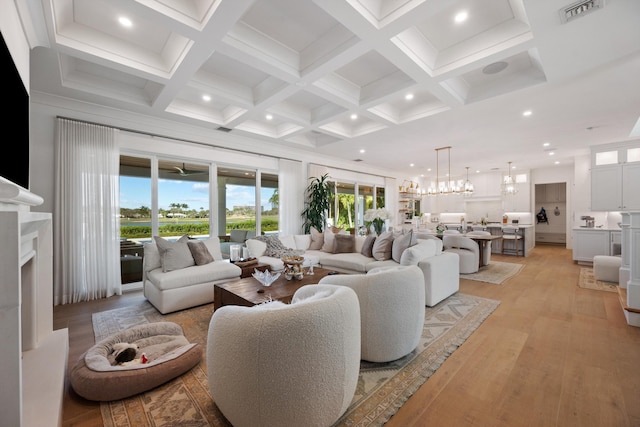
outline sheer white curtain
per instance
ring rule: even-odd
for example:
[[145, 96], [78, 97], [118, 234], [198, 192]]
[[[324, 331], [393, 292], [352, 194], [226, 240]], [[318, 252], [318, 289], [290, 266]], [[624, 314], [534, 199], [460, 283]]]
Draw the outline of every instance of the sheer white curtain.
[[54, 305], [87, 301], [121, 294], [119, 243], [119, 154], [116, 138], [116, 129], [59, 118], [57, 124], [55, 175], [54, 242]]
[[279, 188], [278, 192], [279, 196], [279, 224], [280, 232], [284, 235], [300, 234], [302, 231], [302, 219], [301, 214], [304, 208], [305, 177], [303, 171], [302, 163], [298, 161], [279, 159], [279, 175], [278, 182]]

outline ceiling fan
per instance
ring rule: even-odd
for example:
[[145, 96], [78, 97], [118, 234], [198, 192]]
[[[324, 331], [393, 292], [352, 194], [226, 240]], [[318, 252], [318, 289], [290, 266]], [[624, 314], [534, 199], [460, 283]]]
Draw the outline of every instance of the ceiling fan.
[[182, 176], [186, 176], [198, 174], [203, 174], [207, 172], [205, 171], [191, 170], [186, 169], [185, 164], [184, 162], [182, 168], [178, 167], [179, 166], [174, 166], [174, 169], [176, 169], [176, 171], [172, 173], [177, 173]]

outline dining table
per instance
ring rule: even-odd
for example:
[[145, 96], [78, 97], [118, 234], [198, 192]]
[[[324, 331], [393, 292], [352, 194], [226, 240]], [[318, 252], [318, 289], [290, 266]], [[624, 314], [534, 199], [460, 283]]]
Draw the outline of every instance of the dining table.
[[502, 235], [483, 235], [465, 234], [463, 235], [473, 240], [478, 243], [479, 249], [479, 267], [483, 267], [485, 264], [483, 263], [484, 257], [484, 251], [490, 250], [489, 243], [493, 240], [502, 239]]

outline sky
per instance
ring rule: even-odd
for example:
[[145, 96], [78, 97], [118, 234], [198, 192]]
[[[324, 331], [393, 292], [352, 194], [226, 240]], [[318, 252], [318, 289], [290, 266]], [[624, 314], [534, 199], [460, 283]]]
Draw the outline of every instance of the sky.
[[[200, 210], [201, 206], [204, 210], [208, 210], [208, 194], [209, 184], [190, 181], [166, 180], [160, 179], [158, 184], [159, 190], [159, 209], [170, 209], [170, 203], [187, 204], [189, 209]], [[151, 190], [149, 178], [141, 178], [120, 176], [120, 207], [134, 209], [142, 206], [151, 207]], [[235, 206], [255, 205], [254, 194], [254, 187], [227, 185], [227, 206], [230, 210]], [[273, 208], [268, 201], [274, 189], [262, 189], [261, 199], [265, 211]]]

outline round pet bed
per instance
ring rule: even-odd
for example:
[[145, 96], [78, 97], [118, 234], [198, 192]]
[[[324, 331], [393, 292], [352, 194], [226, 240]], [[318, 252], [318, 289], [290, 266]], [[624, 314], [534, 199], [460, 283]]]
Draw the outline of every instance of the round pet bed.
[[[97, 343], [80, 357], [70, 372], [71, 385], [77, 394], [89, 400], [98, 401], [109, 401], [123, 399], [156, 387], [188, 371], [200, 362], [202, 355], [201, 347], [196, 343], [189, 343], [183, 334], [182, 328], [178, 324], [171, 322], [159, 322], [135, 326], [114, 334]], [[136, 360], [144, 353], [148, 360], [146, 364], [135, 363], [124, 366], [116, 363], [113, 348], [116, 343], [137, 344]]]

